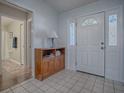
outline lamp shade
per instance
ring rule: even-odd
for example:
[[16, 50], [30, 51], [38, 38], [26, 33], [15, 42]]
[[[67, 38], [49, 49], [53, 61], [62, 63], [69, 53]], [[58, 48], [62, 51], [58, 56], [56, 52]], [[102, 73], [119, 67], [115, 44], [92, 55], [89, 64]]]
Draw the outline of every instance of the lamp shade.
[[58, 38], [58, 36], [56, 32], [52, 31], [49, 35], [48, 39], [49, 38]]

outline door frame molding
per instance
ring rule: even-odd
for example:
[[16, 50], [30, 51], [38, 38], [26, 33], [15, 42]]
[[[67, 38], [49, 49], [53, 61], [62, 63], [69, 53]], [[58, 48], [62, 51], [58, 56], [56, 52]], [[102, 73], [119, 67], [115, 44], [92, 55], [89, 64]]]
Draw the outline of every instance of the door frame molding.
[[[27, 65], [32, 69], [32, 23], [33, 19], [32, 21], [32, 16], [31, 14], [31, 18], [28, 19], [27, 17], [27, 21], [26, 26], [27, 24], [26, 28], [27, 26], [26, 31], [27, 29], [26, 34], [27, 38], [26, 36], [27, 45], [26, 43], [27, 47], [26, 46], [27, 50], [26, 48], [27, 52], [26, 54], [27, 56], [26, 59], [27, 57], [26, 61], [29, 63], [31, 63], [31, 67], [28, 63]], [[29, 23], [30, 25], [30, 32], [29, 29]], [[30, 53], [28, 52], [30, 51]], [[29, 40], [29, 41], [28, 42], [28, 40]], [[28, 50], [29, 48], [29, 51]], [[28, 58], [29, 57], [31, 58]]]
[[[2, 61], [1, 49], [1, 45], [0, 47], [0, 76], [2, 76], [2, 62], [1, 59]], [[1, 15], [0, 18], [0, 46], [2, 42], [1, 43], [2, 38], [1, 27]]]

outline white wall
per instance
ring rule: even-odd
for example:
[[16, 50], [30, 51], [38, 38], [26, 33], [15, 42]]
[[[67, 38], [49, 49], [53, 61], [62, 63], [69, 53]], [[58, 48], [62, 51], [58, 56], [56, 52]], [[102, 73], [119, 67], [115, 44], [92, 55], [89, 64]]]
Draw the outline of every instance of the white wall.
[[[114, 7], [118, 7], [122, 5], [123, 5], [123, 0], [102, 0], [98, 1], [94, 3], [74, 9], [70, 11], [62, 13], [59, 17], [59, 41], [58, 45], [67, 47], [66, 56], [67, 56], [66, 61], [66, 68], [70, 69], [75, 70], [75, 60], [73, 56], [74, 55], [76, 54], [75, 49], [76, 48], [69, 47], [68, 44], [68, 35], [67, 37], [68, 31], [68, 22], [72, 19], [80, 17], [78, 16], [83, 16], [91, 14], [96, 13], [103, 11], [107, 12], [110, 9]], [[108, 78], [124, 82], [124, 72], [123, 74], [124, 68], [124, 61], [122, 57], [123, 56], [124, 56], [121, 51], [124, 51], [123, 47], [123, 38], [124, 36], [122, 38], [122, 36], [120, 37], [122, 40], [118, 42], [120, 43], [118, 43], [120, 47], [118, 48], [116, 48], [116, 50], [120, 50], [118, 52], [118, 56], [114, 55], [112, 55], [108, 57], [106, 57], [106, 61], [105, 64], [108, 65], [109, 65], [113, 66], [113, 65], [111, 65], [114, 62], [109, 62], [108, 61], [108, 59], [112, 59], [116, 58], [121, 60], [117, 60], [120, 62], [115, 62], [114, 66], [118, 67], [118, 69], [114, 69], [114, 67], [111, 68], [105, 68], [107, 69], [111, 69], [111, 70], [108, 75], [107, 73], [106, 76], [105, 74], [106, 78]], [[120, 30], [119, 34], [123, 34], [123, 30]], [[114, 79], [115, 74], [116, 76]], [[110, 65], [109, 63], [110, 63], [111, 63]], [[119, 68], [120, 67], [122, 68]], [[111, 74], [112, 73], [114, 74]]]
[[[45, 47], [47, 47], [46, 40], [47, 42], [46, 38], [38, 37], [37, 36], [37, 35], [42, 34], [44, 37], [45, 31], [52, 31], [54, 30], [58, 32], [58, 13], [52, 8], [41, 0], [6, 0], [12, 3], [16, 4], [29, 10], [33, 11], [33, 24], [32, 39], [32, 57], [33, 65], [32, 63], [33, 67], [33, 73], [34, 71], [34, 48]], [[34, 73], [33, 74], [34, 76]]]

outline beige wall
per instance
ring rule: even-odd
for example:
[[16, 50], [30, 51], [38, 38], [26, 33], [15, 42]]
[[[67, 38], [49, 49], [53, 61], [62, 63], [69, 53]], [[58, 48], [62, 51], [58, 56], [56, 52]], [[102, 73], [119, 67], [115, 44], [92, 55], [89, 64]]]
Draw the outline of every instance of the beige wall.
[[9, 57], [8, 51], [9, 53], [8, 47], [8, 43], [7, 45], [8, 39], [8, 27], [2, 24], [2, 29], [1, 33], [2, 41], [3, 41], [5, 42], [1, 42], [1, 54], [2, 52], [1, 57], [2, 60], [7, 60]]
[[[17, 37], [17, 48], [12, 48], [11, 55], [9, 55], [9, 58], [15, 60], [19, 62], [21, 62], [20, 56], [22, 55], [20, 55], [21, 51], [21, 47], [20, 43], [24, 41], [21, 41], [20, 32], [20, 24], [22, 23], [18, 22], [15, 22], [11, 23], [8, 27], [8, 31], [13, 33], [13, 37]], [[23, 31], [24, 33], [24, 28]], [[24, 23], [23, 22], [23, 24], [24, 24]]]
[[[24, 38], [23, 34], [24, 36], [24, 27], [23, 27], [21, 32], [20, 25], [21, 24], [25, 25], [24, 24], [24, 22], [20, 21], [14, 21], [10, 23], [6, 25], [6, 23], [5, 25], [3, 21], [2, 24], [2, 48], [1, 46], [2, 50], [1, 48], [2, 52], [2, 60], [11, 60], [15, 61], [19, 63], [21, 63], [22, 59], [21, 61], [21, 55], [19, 54], [23, 54], [24, 57], [24, 51], [21, 51], [22, 48], [20, 47], [25, 46], [20, 44], [21, 43], [23, 44], [24, 43], [24, 39], [22, 39], [22, 42], [21, 39], [22, 38]], [[12, 32], [13, 33], [13, 37], [17, 37], [17, 48], [12, 48], [12, 42], [13, 38], [10, 39], [9, 37], [9, 33]]]

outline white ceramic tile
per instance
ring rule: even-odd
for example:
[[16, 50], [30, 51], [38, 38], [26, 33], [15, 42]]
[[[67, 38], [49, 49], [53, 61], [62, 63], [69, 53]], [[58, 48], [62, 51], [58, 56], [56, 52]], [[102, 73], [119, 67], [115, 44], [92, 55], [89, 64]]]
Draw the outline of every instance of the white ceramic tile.
[[45, 92], [40, 90], [36, 90], [36, 91], [29, 92], [32, 93], [45, 93]]
[[43, 85], [45, 86], [40, 87], [41, 90], [46, 91], [50, 88], [48, 85]]
[[67, 93], [70, 89], [65, 87], [62, 87], [58, 90], [63, 93]]
[[80, 93], [91, 93], [91, 91], [86, 89], [82, 89]]
[[87, 82], [84, 87], [85, 88], [89, 90], [92, 90], [93, 88], [94, 82], [91, 81], [87, 81]]
[[95, 93], [103, 93], [103, 87], [96, 86], [98, 87], [94, 86], [93, 91]]
[[114, 88], [109, 86], [104, 86], [104, 93], [114, 93]]
[[28, 93], [24, 88], [20, 87], [16, 88], [13, 90], [13, 93]]
[[85, 83], [79, 82], [78, 81], [75, 85], [80, 87], [84, 87]]
[[1, 93], [9, 93], [13, 92], [9, 89], [7, 89], [5, 90], [0, 92]]
[[71, 90], [72, 90], [76, 92], [80, 92], [81, 91], [83, 87], [75, 85], [76, 86], [73, 86]]
[[72, 88], [74, 86], [72, 84], [68, 83], [64, 85], [64, 86], [68, 88]]
[[95, 82], [100, 84], [104, 84], [104, 80], [96, 79], [96, 81]]
[[103, 87], [105, 86], [101, 83], [95, 83], [94, 87], [104, 88]]
[[45, 93], [55, 93], [57, 91], [53, 88], [49, 88]]
[[41, 81], [34, 79], [30, 79], [22, 83], [12, 87], [10, 89], [0, 92], [1, 93], [124, 93], [124, 87], [122, 83], [115, 82], [111, 80], [102, 78], [102, 77], [95, 76], [84, 73], [77, 72], [66, 70], [62, 70], [64, 71], [59, 72], [48, 78], [43, 81]]
[[72, 91], [74, 90], [69, 90], [69, 92], [67, 93], [78, 93], [80, 92]]

